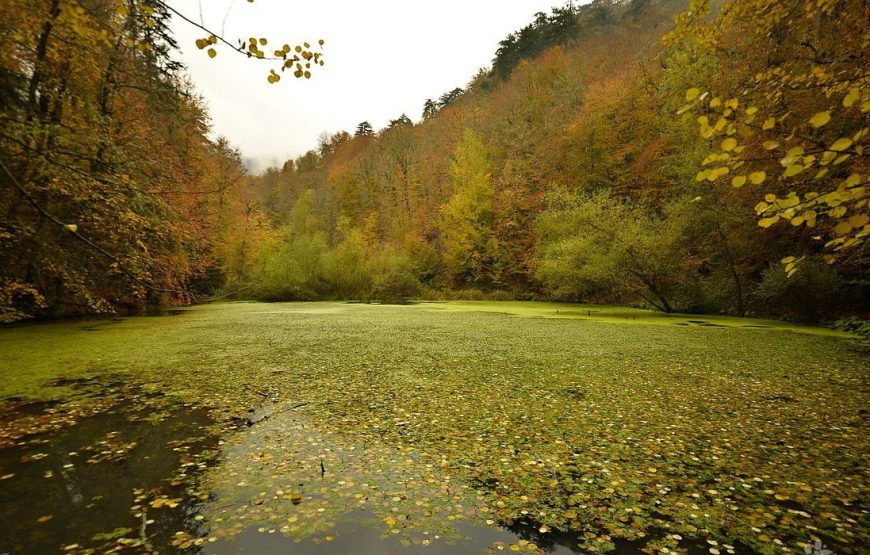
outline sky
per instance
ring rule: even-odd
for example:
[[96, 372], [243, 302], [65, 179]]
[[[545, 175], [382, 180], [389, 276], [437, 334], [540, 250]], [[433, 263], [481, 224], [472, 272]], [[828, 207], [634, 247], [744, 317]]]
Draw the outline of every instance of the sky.
[[235, 45], [238, 38], [263, 37], [268, 38], [267, 54], [283, 45], [324, 40], [323, 53], [326, 64], [316, 70], [310, 80], [296, 79], [287, 71], [279, 83], [270, 85], [265, 78], [275, 63], [249, 59], [223, 45], [213, 60], [195, 46], [196, 39], [206, 36], [202, 31], [176, 17], [172, 24], [181, 49], [178, 55], [208, 107], [214, 136], [223, 135], [239, 148], [253, 172], [281, 164], [316, 147], [321, 132], [352, 131], [360, 121], [368, 121], [378, 130], [404, 112], [414, 121], [419, 121], [424, 101], [456, 87], [464, 87], [480, 68], [489, 66], [500, 39], [532, 21], [534, 13], [562, 4], [564, 0], [321, 0], [304, 2], [289, 0], [176, 0], [170, 4], [184, 15], [219, 33]]

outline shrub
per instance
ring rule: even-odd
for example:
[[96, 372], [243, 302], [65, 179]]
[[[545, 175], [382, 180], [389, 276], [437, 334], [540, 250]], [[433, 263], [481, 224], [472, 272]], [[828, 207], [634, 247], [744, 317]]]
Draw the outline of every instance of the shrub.
[[415, 275], [411, 261], [406, 257], [389, 248], [387, 248], [371, 260], [369, 266], [369, 273], [371, 281], [371, 297], [385, 303], [405, 303], [419, 294], [421, 290], [420, 282]]
[[754, 297], [764, 309], [784, 318], [808, 322], [817, 322], [832, 315], [837, 302], [842, 296], [845, 285], [836, 269], [815, 258], [811, 258], [803, 261], [796, 273], [788, 277], [782, 265], [778, 263], [772, 264], [763, 272], [761, 280], [755, 288]]

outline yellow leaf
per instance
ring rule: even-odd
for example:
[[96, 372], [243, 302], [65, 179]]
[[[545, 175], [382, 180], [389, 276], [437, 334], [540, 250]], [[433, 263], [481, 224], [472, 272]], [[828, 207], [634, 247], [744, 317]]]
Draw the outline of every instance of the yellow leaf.
[[844, 107], [850, 107], [858, 100], [860, 96], [860, 91], [856, 88], [852, 88], [844, 98], [842, 103]]
[[778, 141], [769, 140], [768, 141], [764, 141], [762, 145], [764, 149], [768, 150], [772, 150], [778, 147], [779, 145]]
[[805, 167], [799, 164], [792, 164], [786, 168], [784, 173], [784, 177], [790, 177], [798, 174], [802, 172], [805, 168]]
[[77, 232], [77, 224], [68, 224], [64, 226], [66, 230], [67, 230], [73, 233]]
[[758, 171], [750, 173], [749, 178], [750, 182], [755, 185], [758, 185], [765, 181], [766, 177], [766, 173], [763, 171]]
[[775, 201], [776, 199], [776, 195], [771, 193], [765, 195], [765, 201], [771, 203]]
[[691, 101], [698, 97], [700, 94], [700, 89], [694, 87], [687, 90], [685, 96], [686, 101]]
[[834, 231], [837, 235], [842, 236], [847, 234], [851, 231], [853, 226], [847, 221], [844, 221], [835, 226]]
[[772, 117], [768, 117], [763, 124], [762, 129], [767, 130], [772, 129], [775, 125], [775, 118]]
[[861, 227], [865, 225], [870, 221], [870, 217], [866, 214], [856, 214], [847, 221], [855, 228]]
[[709, 105], [710, 107], [715, 108], [721, 106], [721, 100], [719, 97], [715, 97], [710, 101]]
[[736, 139], [729, 137], [722, 141], [721, 146], [720, 144], [722, 150], [727, 152], [733, 150], [737, 145]]
[[741, 175], [740, 176], [736, 176], [733, 178], [731, 183], [734, 188], [739, 188], [746, 184], [746, 180], [747, 180], [745, 176]]
[[209, 48], [207, 51], [207, 53], [210, 58], [214, 58], [215, 57], [217, 53], [215, 49], [213, 48]]
[[809, 121], [811, 125], [815, 128], [819, 128], [825, 125], [829, 122], [831, 118], [830, 111], [822, 111], [824, 112], [819, 112], [812, 116]]
[[840, 138], [833, 143], [829, 148], [829, 150], [838, 152], [842, 152], [848, 148], [852, 145], [852, 140], [848, 138]]
[[763, 218], [759, 220], [758, 224], [760, 227], [767, 228], [777, 222], [781, 218], [777, 215], [767, 218]]

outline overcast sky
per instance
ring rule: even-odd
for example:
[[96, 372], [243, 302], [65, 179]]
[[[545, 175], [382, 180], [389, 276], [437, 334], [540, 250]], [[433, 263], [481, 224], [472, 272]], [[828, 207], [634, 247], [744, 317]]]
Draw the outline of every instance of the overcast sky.
[[352, 129], [361, 121], [368, 120], [377, 130], [404, 112], [416, 122], [420, 118], [423, 102], [457, 86], [464, 87], [479, 68], [489, 65], [500, 39], [531, 21], [534, 13], [562, 4], [564, 0], [373, 0], [363, 1], [319, 0], [315, 1], [279, 0], [174, 0], [171, 5], [192, 19], [203, 22], [210, 29], [220, 32], [234, 44], [237, 38], [267, 37], [267, 53], [287, 43], [326, 41], [323, 49], [326, 65], [318, 69], [310, 80], [297, 80], [287, 71], [280, 82], [272, 86], [265, 81], [272, 64], [246, 58], [224, 47], [213, 60], [195, 46], [195, 40], [204, 34], [198, 29], [176, 18], [173, 26], [182, 50], [179, 54], [197, 88], [208, 104], [214, 133], [227, 136], [259, 170], [297, 156], [316, 146], [318, 134]]

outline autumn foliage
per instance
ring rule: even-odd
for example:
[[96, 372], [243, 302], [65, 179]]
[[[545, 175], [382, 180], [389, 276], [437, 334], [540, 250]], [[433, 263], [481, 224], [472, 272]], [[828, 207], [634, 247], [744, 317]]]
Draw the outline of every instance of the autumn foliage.
[[[714, 9], [705, 1], [648, 0], [596, 1], [543, 14], [502, 42], [490, 70], [483, 70], [463, 89], [449, 90], [422, 103], [418, 123], [402, 113], [379, 131], [365, 120], [355, 129], [324, 136], [316, 149], [258, 177], [243, 177], [238, 154], [226, 143], [206, 140], [205, 114], [169, 55], [173, 45], [160, 3], [102, 1], [99, 13], [82, 12], [57, 1], [43, 0], [3, 9], [2, 70], [3, 131], [0, 156], [10, 175], [1, 175], [3, 261], [0, 303], [10, 315], [138, 308], [161, 297], [184, 302], [230, 293], [270, 300], [330, 298], [401, 301], [412, 297], [535, 298], [638, 304], [663, 310], [767, 314], [817, 320], [863, 309], [867, 224], [867, 4], [860, 2], [733, 0]], [[268, 54], [258, 40], [238, 46], [248, 55]], [[207, 51], [216, 44], [206, 35], [199, 46]], [[291, 50], [274, 51], [283, 64]], [[90, 248], [82, 236], [110, 254]]]

